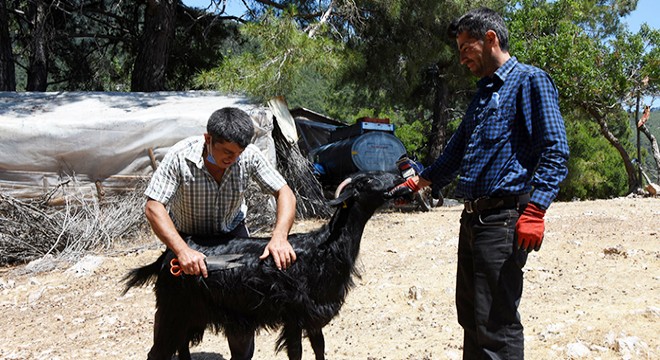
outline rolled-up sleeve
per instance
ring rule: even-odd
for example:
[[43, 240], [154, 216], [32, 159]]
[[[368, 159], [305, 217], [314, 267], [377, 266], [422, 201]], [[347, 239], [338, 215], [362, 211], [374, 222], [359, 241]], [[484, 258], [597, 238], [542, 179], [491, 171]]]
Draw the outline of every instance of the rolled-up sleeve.
[[174, 151], [169, 151], [165, 156], [152, 176], [147, 188], [144, 193], [147, 197], [167, 205], [176, 192], [179, 185], [180, 164], [179, 163], [181, 160]]
[[253, 178], [264, 192], [274, 193], [280, 190], [283, 186], [288, 184], [283, 177], [256, 146], [251, 144], [247, 146], [251, 148], [250, 154], [251, 158], [250, 162], [253, 168], [252, 175]]

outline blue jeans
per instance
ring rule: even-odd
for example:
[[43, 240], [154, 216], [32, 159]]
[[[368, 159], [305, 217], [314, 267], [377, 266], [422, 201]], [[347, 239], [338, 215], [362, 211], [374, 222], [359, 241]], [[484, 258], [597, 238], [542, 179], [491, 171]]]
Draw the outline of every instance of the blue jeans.
[[469, 214], [463, 210], [459, 238], [457, 280], [456, 285], [456, 301], [458, 321], [464, 330], [463, 360], [498, 359], [524, 359], [523, 329], [518, 311], [523, 287], [523, 268], [527, 259], [527, 252], [523, 250], [519, 251], [516, 246], [515, 225], [519, 215], [517, 209], [497, 209]]

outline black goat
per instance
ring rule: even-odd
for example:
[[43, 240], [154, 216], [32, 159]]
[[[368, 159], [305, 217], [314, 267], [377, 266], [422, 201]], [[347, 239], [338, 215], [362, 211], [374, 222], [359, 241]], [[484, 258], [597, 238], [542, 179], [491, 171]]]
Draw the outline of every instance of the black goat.
[[259, 260], [268, 238], [236, 238], [219, 245], [203, 247], [189, 241], [189, 245], [209, 256], [228, 254], [243, 254], [237, 262], [243, 266], [230, 269], [210, 272], [208, 277], [202, 281], [200, 277], [173, 277], [169, 271], [169, 261], [175, 256], [168, 250], [152, 264], [133, 270], [127, 275], [125, 293], [132, 287], [155, 281], [156, 306], [163, 315], [156, 327], [151, 355], [158, 359], [169, 359], [178, 350], [180, 360], [190, 359], [189, 344], [199, 344], [207, 327], [230, 334], [251, 334], [260, 329], [276, 329], [283, 326], [277, 342], [276, 351], [286, 348], [289, 359], [302, 359], [302, 330], [309, 338], [317, 360], [324, 359], [325, 344], [322, 329], [339, 311], [349, 290], [353, 286], [352, 275], [357, 274], [355, 265], [364, 228], [376, 209], [386, 202], [386, 191], [403, 181], [399, 176], [381, 171], [356, 174], [331, 205], [340, 205], [328, 223], [316, 231], [290, 235], [289, 240], [297, 253], [297, 260], [285, 271], [277, 270], [271, 257], [264, 261]]

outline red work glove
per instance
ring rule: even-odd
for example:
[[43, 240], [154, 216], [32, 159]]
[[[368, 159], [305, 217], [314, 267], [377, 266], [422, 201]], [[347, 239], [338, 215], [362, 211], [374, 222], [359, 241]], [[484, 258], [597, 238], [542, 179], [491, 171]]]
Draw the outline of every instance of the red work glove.
[[400, 184], [395, 187], [391, 189], [386, 193], [386, 197], [391, 198], [395, 198], [407, 196], [415, 192], [419, 191], [419, 187], [412, 177], [407, 179], [404, 183]]
[[516, 229], [518, 245], [519, 249], [523, 249], [530, 253], [533, 250], [537, 251], [540, 249], [544, 235], [544, 220], [545, 210], [540, 209], [534, 204], [530, 202], [520, 216], [516, 224]]

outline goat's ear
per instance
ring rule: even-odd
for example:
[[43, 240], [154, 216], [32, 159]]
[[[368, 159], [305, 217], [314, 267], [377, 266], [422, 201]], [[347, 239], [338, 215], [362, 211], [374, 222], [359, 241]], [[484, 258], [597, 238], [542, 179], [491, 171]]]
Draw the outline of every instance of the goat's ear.
[[357, 195], [358, 191], [355, 189], [346, 189], [346, 190], [340, 193], [337, 198], [333, 199], [328, 202], [328, 205], [333, 206], [338, 206], [350, 198]]

